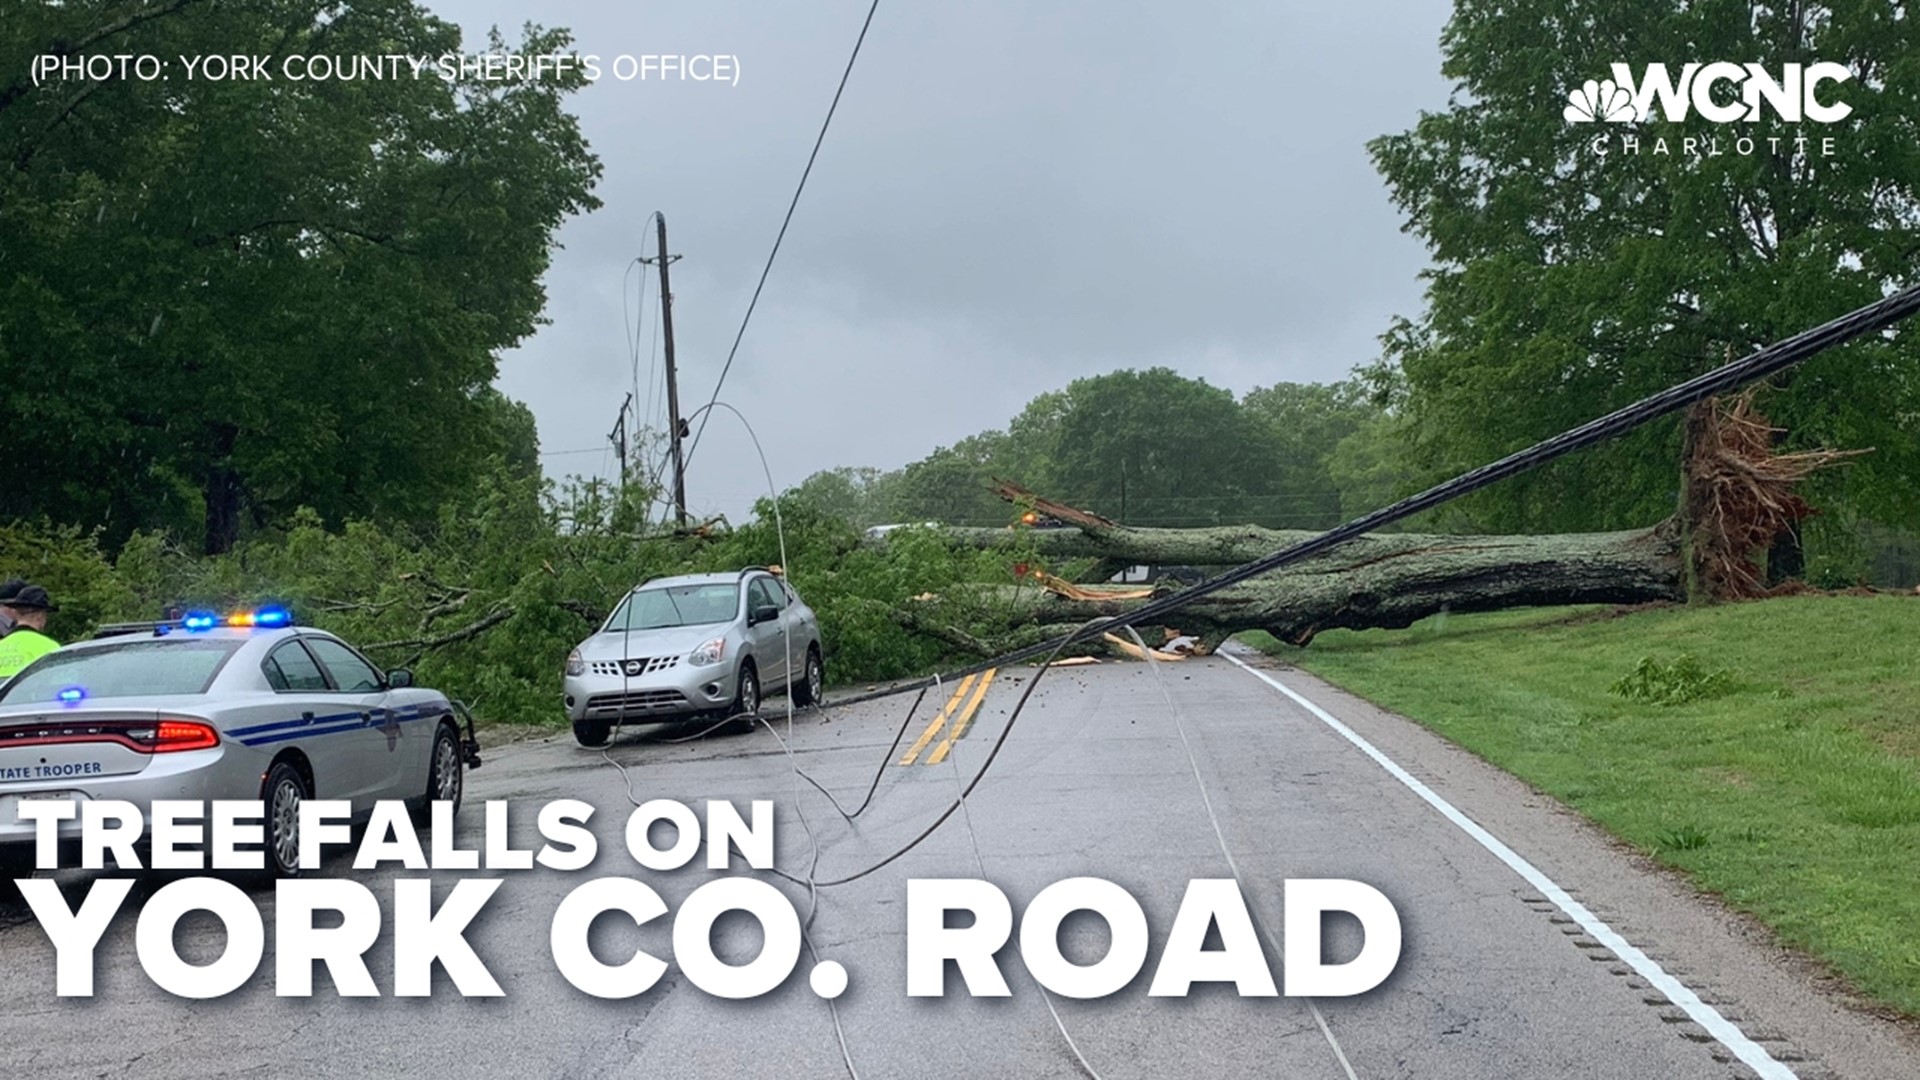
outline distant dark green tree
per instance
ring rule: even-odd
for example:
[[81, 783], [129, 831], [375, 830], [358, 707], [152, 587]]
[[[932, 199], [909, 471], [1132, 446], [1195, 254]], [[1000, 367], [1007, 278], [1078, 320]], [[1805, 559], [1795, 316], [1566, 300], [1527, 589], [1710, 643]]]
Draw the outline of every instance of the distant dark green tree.
[[995, 474], [1017, 480], [1006, 452], [1007, 433], [993, 429], [961, 440], [950, 447], [940, 447], [926, 457], [905, 466], [889, 491], [886, 503], [891, 521], [901, 523], [935, 521], [947, 524], [994, 525], [1010, 522], [1013, 512], [990, 492], [990, 481]]
[[1050, 475], [1045, 490], [1048, 495], [1132, 524], [1177, 526], [1256, 521], [1267, 524], [1293, 524], [1279, 521], [1279, 443], [1270, 424], [1242, 407], [1231, 392], [1161, 367], [1143, 371], [1125, 370], [1073, 381], [1063, 393]]
[[1328, 470], [1329, 457], [1342, 439], [1382, 412], [1358, 381], [1330, 386], [1283, 384], [1251, 393], [1244, 404], [1226, 390], [1163, 368], [1119, 371], [1076, 380], [1064, 389], [1036, 396], [1005, 428], [976, 434], [906, 466], [885, 487], [890, 519], [993, 526], [1011, 520], [1014, 511], [990, 493], [992, 478], [1009, 479], [1056, 499], [1134, 524], [1180, 526], [1251, 522], [1277, 527], [1325, 527], [1336, 523], [1343, 502]]
[[[462, 51], [457, 27], [404, 0], [334, 3], [321, 0], [79, 0], [62, 4], [12, 4], [0, 22], [0, 411], [12, 452], [0, 457], [0, 514], [102, 526], [110, 543], [140, 528], [163, 527], [224, 552], [247, 525], [277, 523], [305, 504], [333, 524], [350, 517], [421, 522], [498, 457], [528, 468], [530, 429], [490, 388], [498, 354], [533, 333], [545, 302], [541, 282], [559, 223], [598, 204], [589, 192], [601, 169], [561, 102], [584, 78], [576, 73], [520, 82], [444, 81], [430, 72], [388, 79], [233, 81], [188, 80], [176, 59], [167, 80], [28, 81], [29, 58], [50, 53], [325, 55], [438, 55]], [[564, 51], [566, 34], [529, 27], [516, 51]]]
[[1285, 514], [1298, 527], [1329, 528], [1343, 520], [1343, 493], [1331, 466], [1340, 445], [1377, 419], [1383, 411], [1367, 388], [1356, 379], [1329, 384], [1278, 383], [1249, 392], [1242, 401], [1245, 408], [1270, 426], [1275, 447], [1274, 482], [1277, 489], [1270, 514]]
[[782, 495], [783, 500], [805, 507], [825, 517], [833, 518], [859, 528], [888, 523], [890, 494], [899, 474], [887, 473], [873, 467], [841, 467], [814, 473]]
[[[1443, 71], [1456, 87], [1448, 109], [1423, 115], [1413, 130], [1375, 140], [1370, 151], [1411, 231], [1434, 254], [1425, 312], [1389, 333], [1389, 353], [1407, 375], [1416, 451], [1434, 476], [1479, 464], [1920, 280], [1920, 79], [1920, 26], [1898, 6], [1875, 0], [1779, 5], [1730, 0], [1663, 6], [1603, 0], [1460, 0], [1442, 37]], [[1920, 343], [1920, 327], [1831, 352], [1778, 379], [1761, 405], [1794, 446], [1874, 447], [1876, 452], [1839, 471], [1823, 497], [1888, 522], [1920, 521]], [[1778, 74], [1783, 63], [1842, 62], [1855, 77], [1821, 92], [1853, 108], [1842, 123], [1787, 122], [1774, 115], [1720, 126], [1692, 112], [1676, 123], [1659, 113], [1635, 123], [1570, 123], [1561, 116], [1572, 88], [1607, 76], [1616, 60], [1632, 63], [1759, 62]], [[1569, 530], [1647, 523], [1674, 509], [1679, 442], [1673, 421], [1494, 488], [1472, 506], [1474, 523], [1492, 529]], [[1719, 138], [1719, 156], [1684, 153], [1687, 138]], [[1739, 136], [1758, 139], [1758, 153], [1736, 153]], [[1621, 133], [1638, 136], [1639, 153], [1622, 153]], [[1794, 135], [1812, 136], [1809, 154], [1793, 152]], [[1609, 154], [1596, 153], [1594, 139], [1612, 137]], [[1767, 138], [1783, 138], [1785, 153], [1770, 153]]]

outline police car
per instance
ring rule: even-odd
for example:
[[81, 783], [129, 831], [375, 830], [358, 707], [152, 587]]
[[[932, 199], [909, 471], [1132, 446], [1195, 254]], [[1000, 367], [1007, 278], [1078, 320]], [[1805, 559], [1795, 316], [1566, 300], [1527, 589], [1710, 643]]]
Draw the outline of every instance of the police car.
[[[262, 800], [268, 866], [281, 875], [297, 871], [299, 803], [310, 798], [350, 800], [357, 814], [369, 812], [375, 799], [413, 799], [416, 821], [425, 822], [432, 800], [460, 801], [465, 767], [479, 765], [469, 717], [464, 739], [456, 718], [457, 705], [437, 691], [416, 687], [408, 670], [382, 671], [339, 638], [317, 629], [295, 626], [286, 608], [268, 608], [225, 616], [194, 612], [176, 620], [104, 627], [94, 640], [70, 645], [39, 658], [0, 687], [0, 870], [24, 875], [33, 867], [33, 825], [17, 812], [24, 799], [123, 799], [145, 808], [154, 800]], [[71, 819], [63, 824], [63, 837], [78, 835]]]

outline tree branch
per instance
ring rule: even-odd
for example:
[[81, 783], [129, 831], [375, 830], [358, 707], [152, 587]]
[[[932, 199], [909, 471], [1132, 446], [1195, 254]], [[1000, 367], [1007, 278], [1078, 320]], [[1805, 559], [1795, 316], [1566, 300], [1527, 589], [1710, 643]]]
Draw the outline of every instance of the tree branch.
[[[54, 41], [40, 55], [69, 56], [86, 49], [100, 41], [152, 20], [177, 13], [197, 0], [172, 0], [154, 6], [137, 10], [96, 30], [76, 42]], [[0, 90], [0, 112], [4, 110], [35, 87], [30, 79], [17, 80]]]
[[363, 647], [364, 651], [404, 648], [414, 648], [421, 651], [442, 647], [470, 639], [511, 618], [515, 613], [514, 608], [502, 606], [471, 624], [439, 637], [406, 639], [371, 644]]

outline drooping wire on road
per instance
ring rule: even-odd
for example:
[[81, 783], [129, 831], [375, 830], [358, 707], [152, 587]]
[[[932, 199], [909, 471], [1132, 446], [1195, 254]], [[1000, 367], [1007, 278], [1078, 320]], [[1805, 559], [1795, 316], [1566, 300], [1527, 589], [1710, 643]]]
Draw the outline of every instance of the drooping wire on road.
[[[1090, 1063], [1073, 1038], [1057, 1008], [1051, 991], [1029, 972], [1059, 1032], [1077, 1063], [1090, 1080], [1103, 1080], [1100, 1073]], [[948, 757], [961, 808], [961, 817], [978, 872], [983, 880], [988, 877], [977, 833], [971, 820], [970, 810], [966, 803], [967, 786], [963, 782], [957, 757]]]
[[[783, 697], [787, 733], [785, 738], [760, 714], [756, 700], [753, 719], [775, 737], [787, 756], [794, 782], [791, 794], [795, 812], [808, 839], [811, 853], [809, 869], [804, 879], [772, 867], [773, 873], [806, 889], [808, 896], [808, 910], [801, 924], [802, 939], [815, 966], [819, 966], [823, 959], [810, 931], [818, 911], [819, 889], [816, 876], [820, 853], [818, 840], [800, 802], [799, 778], [803, 775], [790, 747], [794, 708], [791, 689], [792, 657], [791, 635], [783, 635], [784, 661], [790, 685]], [[741, 412], [727, 402], [709, 402], [708, 409], [718, 406], [732, 412], [747, 430], [763, 468], [773, 508], [782, 573], [787, 573], [788, 558], [783, 519], [778, 503], [778, 494], [764, 450], [751, 424]], [[825, 997], [840, 1053], [850, 1080], [859, 1080], [859, 1073], [853, 1059], [835, 997], [830, 995]], [[634, 792], [630, 772], [610, 755], [611, 740], [601, 751], [602, 757], [619, 771], [626, 785], [629, 801], [637, 807], [641, 804]], [[729, 715], [698, 733], [702, 735], [736, 719]], [[630, 651], [623, 641], [622, 672], [626, 671], [625, 657]], [[808, 777], [816, 788], [825, 789]]]
[[818, 882], [818, 887], [825, 888], [848, 884], [870, 875], [906, 855], [935, 832], [964, 805], [966, 799], [982, 781], [1005, 745], [1034, 690], [1068, 642], [1063, 639], [1038, 667], [1024, 689], [981, 765], [944, 811], [910, 841], [883, 859], [859, 871], [831, 880]]
[[[1175, 726], [1186, 756], [1194, 782], [1221, 854], [1243, 899], [1251, 895], [1228, 843], [1216, 809], [1210, 796], [1189, 736], [1183, 710], [1173, 694], [1153, 650], [1148, 648], [1135, 627], [1129, 625], [1122, 628], [1145, 656], [1152, 676], [1175, 720]], [[1356, 1072], [1344, 1053], [1316, 1002], [1311, 997], [1301, 997], [1348, 1080], [1358, 1080]], [[1247, 903], [1248, 915], [1276, 959], [1282, 955], [1282, 944], [1259, 914], [1256, 905]]]

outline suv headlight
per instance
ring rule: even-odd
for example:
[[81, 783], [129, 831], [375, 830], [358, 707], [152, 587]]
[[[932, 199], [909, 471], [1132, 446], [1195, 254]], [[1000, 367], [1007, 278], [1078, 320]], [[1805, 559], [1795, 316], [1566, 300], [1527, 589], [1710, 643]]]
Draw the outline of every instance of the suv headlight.
[[696, 647], [688, 656], [689, 664], [696, 666], [705, 666], [717, 663], [723, 658], [726, 641], [724, 637], [709, 640]]
[[585, 663], [579, 650], [575, 649], [568, 656], [565, 663], [565, 674], [569, 676], [579, 676], [585, 672]]

